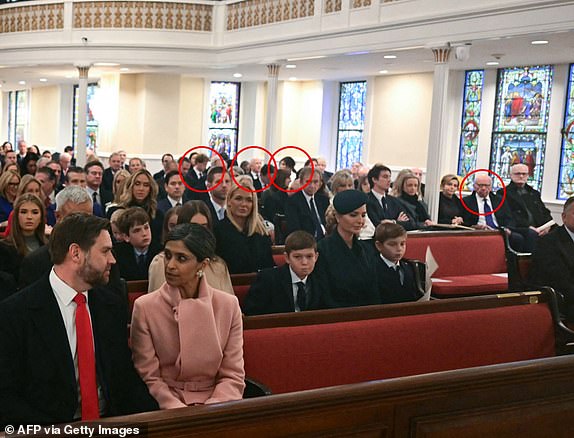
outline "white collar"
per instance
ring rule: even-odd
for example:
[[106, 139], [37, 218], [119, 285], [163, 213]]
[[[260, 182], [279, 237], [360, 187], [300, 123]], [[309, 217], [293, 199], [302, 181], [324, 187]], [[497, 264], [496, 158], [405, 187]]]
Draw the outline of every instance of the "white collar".
[[302, 282], [303, 282], [305, 285], [308, 278], [308, 276], [302, 279], [299, 278], [296, 273], [292, 270], [291, 266], [289, 266], [289, 267], [291, 278], [292, 285], [297, 283]]
[[379, 254], [381, 258], [389, 268], [397, 269], [395, 268], [398, 266], [400, 266], [400, 262], [394, 263], [396, 262], [391, 261], [386, 258], [381, 254]]
[[[61, 303], [65, 306], [68, 306], [74, 299], [78, 292], [71, 287], [58, 277], [53, 267], [50, 272], [49, 277], [50, 284], [57, 299]], [[86, 303], [88, 299], [87, 290], [81, 293], [86, 297]]]

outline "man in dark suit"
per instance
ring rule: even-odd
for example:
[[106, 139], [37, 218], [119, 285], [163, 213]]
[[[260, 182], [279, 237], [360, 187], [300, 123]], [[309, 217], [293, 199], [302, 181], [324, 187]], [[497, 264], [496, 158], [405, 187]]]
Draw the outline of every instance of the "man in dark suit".
[[547, 235], [540, 238], [533, 254], [532, 265], [530, 271], [530, 282], [534, 287], [549, 286], [553, 288], [564, 296], [566, 306], [563, 310], [570, 325], [574, 324], [574, 197], [570, 197], [564, 205], [562, 216], [563, 225], [558, 227]]
[[113, 193], [113, 180], [115, 175], [118, 171], [122, 169], [122, 158], [118, 152], [113, 152], [110, 156], [108, 160], [109, 167], [104, 170], [102, 180], [101, 187], [105, 190], [109, 192]]
[[382, 222], [395, 222], [401, 225], [407, 230], [412, 230], [416, 229], [416, 224], [414, 220], [407, 215], [401, 203], [395, 198], [387, 194], [391, 184], [391, 169], [381, 164], [375, 164], [369, 171], [367, 177], [372, 191], [368, 193], [367, 210], [367, 215], [375, 227]]
[[84, 420], [94, 420], [102, 416], [115, 416], [158, 409], [157, 404], [134, 369], [127, 341], [126, 313], [120, 299], [102, 286], [107, 283], [114, 260], [108, 220], [91, 215], [75, 214], [69, 216], [56, 226], [51, 234], [50, 249], [54, 262], [52, 270], [37, 282], [0, 303], [0, 411], [5, 424], [50, 424]]
[[177, 170], [177, 163], [175, 163], [173, 155], [168, 153], [162, 155], [162, 163], [163, 169], [157, 172], [153, 175], [153, 179], [155, 180], [158, 185], [159, 192], [158, 193], [158, 199], [165, 199], [167, 195], [164, 185], [165, 185], [165, 179], [168, 173], [172, 170]]
[[101, 217], [105, 217], [105, 205], [113, 200], [113, 193], [101, 187], [104, 169], [104, 167], [102, 163], [98, 161], [93, 161], [83, 166], [86, 173], [87, 190], [92, 199], [94, 206], [94, 211], [101, 211]]
[[300, 180], [304, 185], [312, 175], [311, 181], [305, 188], [294, 195], [288, 198], [285, 207], [287, 234], [291, 233], [298, 230], [303, 230], [314, 236], [316, 240], [322, 239], [325, 235], [325, 214], [326, 210], [329, 205], [329, 199], [325, 196], [317, 193], [321, 183], [321, 172], [316, 169], [314, 170], [310, 167], [304, 167], [300, 172]]
[[288, 236], [285, 243], [285, 250], [286, 264], [278, 268], [268, 268], [259, 272], [257, 278], [251, 287], [245, 300], [244, 311], [245, 315], [255, 315], [275, 313], [294, 312], [321, 309], [321, 284], [312, 274], [318, 257], [316, 241], [312, 235], [303, 231], [296, 231]]
[[212, 166], [209, 170], [207, 174], [206, 186], [210, 191], [203, 200], [210, 210], [213, 222], [215, 224], [219, 221], [223, 220], [225, 216], [226, 202], [227, 195], [231, 186], [231, 178], [229, 172], [225, 172], [222, 179], [223, 168], [220, 166]]
[[[60, 222], [66, 217], [72, 214], [77, 213], [92, 214], [93, 212], [91, 199], [86, 190], [78, 186], [69, 186], [56, 195], [56, 223]], [[49, 245], [44, 245], [25, 256], [20, 265], [19, 288], [23, 288], [32, 284], [37, 281], [50, 271], [53, 265], [49, 252]], [[114, 264], [111, 269], [110, 280], [107, 287], [122, 297], [125, 292], [124, 287], [121, 282], [117, 264]]]
[[[261, 177], [261, 170], [263, 163], [261, 158], [256, 157], [251, 159], [249, 164], [250, 170], [249, 175], [252, 177], [254, 189], [259, 190], [263, 188]], [[258, 192], [258, 197], [261, 197], [261, 192]]]
[[[545, 206], [541, 198], [540, 192], [536, 190], [527, 184], [529, 173], [529, 168], [524, 164], [516, 164], [511, 167], [510, 174], [511, 182], [506, 186], [507, 194], [506, 201], [517, 226], [523, 228], [530, 228], [537, 232], [540, 236], [548, 233], [550, 227], [538, 232], [537, 228], [553, 220], [549, 209]], [[503, 191], [499, 190], [496, 195], [501, 197]]]
[[517, 227], [509, 208], [505, 203], [494, 213], [501, 203], [501, 198], [492, 193], [492, 179], [487, 173], [478, 173], [475, 177], [473, 193], [464, 197], [463, 200], [469, 209], [476, 213], [465, 211], [464, 223], [479, 229], [499, 229], [504, 228], [508, 236], [510, 245], [515, 251], [524, 252], [532, 252], [534, 248], [537, 233], [527, 227], [523, 228]]
[[[158, 201], [157, 208], [165, 214], [170, 208], [183, 205], [184, 201], [183, 197], [184, 193], [184, 186], [177, 170], [172, 170], [166, 174], [165, 178], [162, 176], [161, 180], [166, 182], [163, 184], [166, 197]], [[159, 186], [159, 180], [155, 180], [157, 181]]]
[[318, 157], [316, 160], [316, 165], [318, 169], [322, 172], [322, 176], [324, 184], [328, 185], [330, 180], [333, 175], [333, 173], [326, 170], [327, 164], [326, 160], [322, 157]]
[[[206, 190], [206, 168], [210, 158], [204, 154], [197, 154], [195, 157], [195, 165], [191, 168], [189, 170], [185, 178], [187, 184], [197, 190]], [[186, 199], [196, 199], [200, 200], [205, 199], [204, 193], [186, 189]]]

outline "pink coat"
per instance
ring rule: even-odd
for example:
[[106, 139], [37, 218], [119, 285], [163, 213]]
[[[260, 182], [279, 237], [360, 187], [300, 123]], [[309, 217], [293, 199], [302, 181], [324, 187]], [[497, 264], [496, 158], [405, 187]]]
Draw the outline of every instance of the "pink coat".
[[244, 387], [244, 375], [242, 317], [237, 298], [227, 293], [211, 288], [203, 277], [200, 283], [198, 299], [182, 299], [178, 289], [164, 283], [161, 288], [136, 300], [133, 311], [131, 330], [131, 345], [135, 367], [162, 409], [176, 408], [198, 403], [213, 403], [241, 399]]

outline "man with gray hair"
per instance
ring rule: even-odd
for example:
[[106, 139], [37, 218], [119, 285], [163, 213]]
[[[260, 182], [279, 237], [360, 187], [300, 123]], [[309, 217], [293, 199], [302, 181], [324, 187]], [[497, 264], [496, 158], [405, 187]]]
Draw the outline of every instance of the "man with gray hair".
[[574, 322], [574, 197], [570, 197], [564, 205], [562, 215], [563, 225], [558, 227], [546, 235], [538, 239], [537, 245], [533, 254], [532, 265], [530, 271], [530, 282], [533, 287], [550, 286], [564, 296], [565, 304], [562, 310], [566, 315], [566, 319], [571, 327]]
[[[60, 222], [66, 217], [72, 214], [77, 213], [93, 214], [93, 204], [90, 196], [85, 189], [79, 186], [68, 186], [56, 195], [56, 223]], [[44, 245], [24, 257], [20, 266], [20, 279], [19, 288], [25, 287], [37, 281], [46, 273], [50, 271], [53, 265], [48, 249], [48, 245]], [[120, 280], [119, 271], [115, 264], [111, 270], [110, 278], [108, 288], [115, 291], [116, 293], [123, 294], [123, 287]]]

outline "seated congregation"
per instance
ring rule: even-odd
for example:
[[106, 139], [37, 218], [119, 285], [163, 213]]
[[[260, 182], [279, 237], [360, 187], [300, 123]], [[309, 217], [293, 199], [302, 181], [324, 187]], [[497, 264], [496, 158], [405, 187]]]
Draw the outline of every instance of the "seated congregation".
[[[572, 333], [560, 321], [574, 324], [574, 197], [565, 202], [561, 226], [548, 226], [552, 219], [539, 194], [526, 183], [523, 165], [512, 166], [507, 202], [500, 209], [501, 195], [493, 192], [491, 177], [480, 173], [473, 181], [473, 193], [459, 200], [456, 174], [442, 178], [438, 222], [430, 218], [416, 169], [401, 171], [391, 188], [391, 169], [381, 164], [328, 173], [321, 158], [297, 171], [289, 160], [281, 160], [276, 181], [281, 189], [292, 188], [293, 194], [274, 189], [255, 192], [269, 183], [274, 170], [256, 157], [235, 170], [236, 181], [231, 181], [227, 164], [198, 153], [180, 160], [188, 166], [183, 182], [172, 154], [162, 156], [163, 170], [152, 176], [140, 158], [132, 158], [126, 168], [122, 151], [110, 155], [108, 168], [96, 158], [82, 168], [73, 166], [68, 153], [42, 163], [38, 153], [28, 151], [13, 170], [5, 152], [0, 184], [0, 220], [6, 231], [0, 243], [0, 349], [0, 424], [49, 424], [238, 400], [255, 387], [266, 393], [267, 389], [250, 381], [256, 379], [276, 393], [538, 359], [571, 352]], [[530, 271], [520, 289], [552, 287], [556, 293], [545, 290], [497, 300], [490, 295], [460, 300], [429, 300], [430, 296], [443, 298], [515, 291], [513, 279], [521, 253], [532, 253]], [[417, 357], [405, 355], [415, 333], [430, 333], [432, 339]], [[335, 351], [344, 352], [349, 368], [343, 375], [336, 361], [325, 362]], [[430, 255], [438, 267], [426, 276], [425, 262]], [[437, 224], [470, 227], [464, 231], [437, 229]], [[306, 375], [293, 377], [292, 369], [309, 367]], [[483, 351], [463, 348], [465, 344], [482, 345]], [[470, 215], [461, 202], [478, 213]], [[131, 317], [129, 340], [125, 330]], [[384, 360], [388, 351], [395, 361]]]

